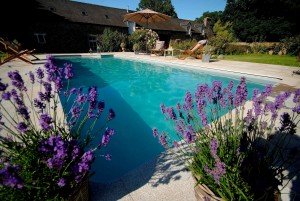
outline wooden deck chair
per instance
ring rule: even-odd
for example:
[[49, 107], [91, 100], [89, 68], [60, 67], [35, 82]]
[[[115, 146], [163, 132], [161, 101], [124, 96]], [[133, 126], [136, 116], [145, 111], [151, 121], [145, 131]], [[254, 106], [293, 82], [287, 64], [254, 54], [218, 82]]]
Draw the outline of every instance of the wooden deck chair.
[[[18, 53], [22, 52], [20, 44], [13, 42], [9, 42], [9, 41], [4, 39], [0, 37], [0, 45], [1, 43], [3, 47], [5, 52], [9, 53], [13, 55], [20, 54]], [[22, 55], [21, 57], [25, 60], [31, 61], [31, 60], [27, 55], [31, 56], [35, 59], [33, 60], [41, 60], [38, 57], [31, 53], [35, 51], [35, 49], [32, 49], [34, 50], [27, 51], [26, 55]], [[25, 49], [24, 51], [26, 51]]]
[[151, 49], [151, 54], [153, 54], [153, 53], [157, 55], [160, 54], [158, 55], [163, 55], [164, 51], [164, 49], [165, 41], [156, 41], [156, 44], [154, 49]]
[[23, 50], [19, 52], [12, 55], [5, 59], [3, 60], [5, 61], [0, 62], [0, 67], [3, 64], [8, 62], [16, 58], [17, 58], [23, 61], [28, 63], [33, 64], [33, 62], [25, 57], [26, 54], [31, 54], [32, 50], [31, 51], [29, 50]]

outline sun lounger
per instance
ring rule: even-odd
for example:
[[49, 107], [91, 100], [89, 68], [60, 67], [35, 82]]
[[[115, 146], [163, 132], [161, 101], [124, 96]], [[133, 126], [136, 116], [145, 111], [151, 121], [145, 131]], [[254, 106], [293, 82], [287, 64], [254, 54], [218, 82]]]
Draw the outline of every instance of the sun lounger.
[[154, 49], [151, 49], [151, 54], [162, 55], [164, 54], [164, 49], [165, 41], [156, 41], [156, 44]]
[[[9, 58], [18, 58], [28, 63], [31, 63], [32, 65], [32, 61], [35, 60], [40, 60], [38, 57], [31, 53], [34, 52], [35, 50], [36, 49], [30, 50], [26, 50], [28, 49], [22, 50], [20, 44], [18, 44], [14, 42], [9, 42], [9, 41], [4, 39], [0, 37], [0, 51], [1, 49], [5, 52], [6, 52], [11, 55]], [[33, 60], [29, 58], [28, 56], [32, 56], [34, 58]], [[8, 58], [4, 60], [6, 61], [7, 60]]]
[[3, 64], [8, 62], [16, 58], [17, 58], [23, 61], [28, 63], [33, 64], [33, 62], [25, 57], [26, 54], [31, 54], [32, 50], [31, 51], [29, 50], [23, 50], [19, 52], [12, 55], [5, 59], [3, 60], [5, 61], [0, 62], [0, 67]]

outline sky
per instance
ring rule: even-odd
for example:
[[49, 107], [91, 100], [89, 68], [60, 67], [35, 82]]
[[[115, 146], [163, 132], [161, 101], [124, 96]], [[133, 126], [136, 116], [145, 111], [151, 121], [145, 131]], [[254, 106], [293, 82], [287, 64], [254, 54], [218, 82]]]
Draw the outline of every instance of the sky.
[[[196, 18], [202, 16], [203, 12], [210, 11], [217, 11], [224, 10], [225, 4], [226, 4], [226, 0], [172, 0], [172, 3], [179, 18], [186, 19], [194, 20]], [[127, 9], [128, 5], [130, 10], [136, 10], [140, 1], [141, 0], [75, 0], [81, 2], [94, 4], [112, 7], [119, 8]]]

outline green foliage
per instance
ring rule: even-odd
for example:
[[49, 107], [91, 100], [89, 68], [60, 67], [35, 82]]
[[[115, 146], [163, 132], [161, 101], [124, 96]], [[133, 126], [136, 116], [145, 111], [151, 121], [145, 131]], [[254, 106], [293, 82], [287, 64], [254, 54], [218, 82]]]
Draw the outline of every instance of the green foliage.
[[300, 30], [300, 24], [298, 19], [298, 15], [300, 12], [300, 5], [299, 0], [250, 0], [228, 0], [222, 17], [224, 22], [232, 22], [232, 27], [235, 35], [239, 40], [244, 41], [250, 42], [273, 41], [278, 41], [288, 36], [299, 34]]
[[173, 5], [172, 4], [171, 0], [141, 0], [138, 6], [137, 10], [147, 9], [147, 8], [155, 11], [158, 12], [168, 15], [175, 18], [179, 18], [178, 17]]
[[216, 49], [216, 53], [219, 54], [223, 54], [225, 46], [229, 43], [236, 41], [236, 40], [232, 32], [232, 27], [231, 23], [227, 22], [224, 25], [219, 19], [215, 24], [213, 28], [213, 30], [215, 34], [209, 41], [209, 44], [215, 47]]
[[117, 31], [112, 31], [111, 29], [107, 28], [105, 29], [104, 29], [103, 33], [100, 37], [100, 47], [102, 52], [115, 52], [120, 50], [120, 45], [122, 42], [126, 42], [126, 35]]
[[6, 53], [0, 51], [0, 62], [4, 61], [5, 59], [9, 57], [9, 55], [10, 54]]
[[203, 48], [203, 54], [213, 54], [215, 50], [215, 48], [213, 46], [209, 45], [205, 45]]
[[138, 29], [129, 36], [129, 39], [130, 43], [135, 44], [133, 45], [137, 44], [139, 45], [135, 45], [139, 47], [135, 50], [146, 50], [146, 48], [151, 49], [155, 46], [155, 44], [158, 39], [158, 35], [155, 31], [144, 29]]
[[210, 19], [210, 23], [213, 27], [215, 23], [219, 20], [221, 20], [222, 14], [224, 12], [220, 11], [215, 11], [211, 12], [207, 11], [203, 13], [201, 17], [195, 19], [196, 22], [203, 23], [204, 18], [209, 17]]
[[247, 53], [251, 51], [251, 47], [248, 45], [239, 44], [235, 44], [229, 43], [230, 44], [226, 44], [224, 51], [224, 54], [243, 54]]
[[182, 50], [188, 50], [193, 48], [197, 43], [198, 42], [194, 39], [188, 39], [186, 40], [182, 40], [184, 41], [178, 40], [171, 40], [170, 42], [170, 46], [171, 44], [172, 48]]
[[290, 55], [299, 55], [300, 51], [300, 35], [298, 35], [298, 36], [286, 38], [281, 41], [282, 42], [284, 47], [287, 49], [287, 53]]

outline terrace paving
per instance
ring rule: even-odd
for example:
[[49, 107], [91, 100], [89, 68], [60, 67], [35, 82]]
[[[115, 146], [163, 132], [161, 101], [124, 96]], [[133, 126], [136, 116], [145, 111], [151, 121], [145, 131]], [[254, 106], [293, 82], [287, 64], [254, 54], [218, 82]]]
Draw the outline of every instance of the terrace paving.
[[[184, 200], [191, 201], [195, 200], [193, 187], [194, 183], [191, 173], [186, 170], [184, 164], [167, 151], [163, 153], [158, 157], [123, 176], [119, 181], [109, 184], [90, 183], [91, 189], [91, 196], [92, 200], [105, 200], [109, 201], [116, 200], [128, 200], [159, 201], [163, 200], [178, 201]], [[215, 62], [204, 63], [199, 60], [194, 60], [190, 59], [182, 60], [170, 57], [163, 57], [144, 55], [137, 55], [133, 53], [109, 53], [115, 55], [115, 57], [145, 61], [157, 62], [166, 64], [170, 63], [178, 65], [183, 68], [189, 68], [206, 70], [210, 70], [227, 73], [245, 73], [254, 77], [261, 76], [267, 79], [272, 78], [278, 83], [274, 91], [288, 90], [292, 90], [296, 88], [300, 88], [300, 75], [292, 75], [292, 72], [300, 68], [265, 64], [261, 64], [245, 62], [225, 61], [224, 60]], [[31, 65], [17, 60], [15, 60], [0, 67], [0, 76], [3, 82], [8, 82], [7, 72], [13, 70], [19, 70], [20, 74], [24, 75], [30, 71], [36, 71], [34, 70], [42, 64]], [[290, 195], [291, 189], [300, 189], [298, 176], [295, 183], [290, 183], [283, 193], [282, 200], [287, 201], [292, 199]], [[52, 54], [59, 56], [72, 56], [72, 55], [93, 57], [98, 58], [101, 54], [94, 54], [86, 53], [84, 54]], [[300, 129], [298, 126], [297, 133], [298, 139], [293, 141], [297, 144], [300, 142]], [[33, 91], [34, 95], [39, 90], [39, 86], [34, 86]], [[289, 100], [287, 104], [288, 108], [292, 101]], [[44, 60], [46, 55], [39, 55]], [[28, 78], [23, 81], [29, 82]], [[60, 107], [61, 113], [62, 108]]]

